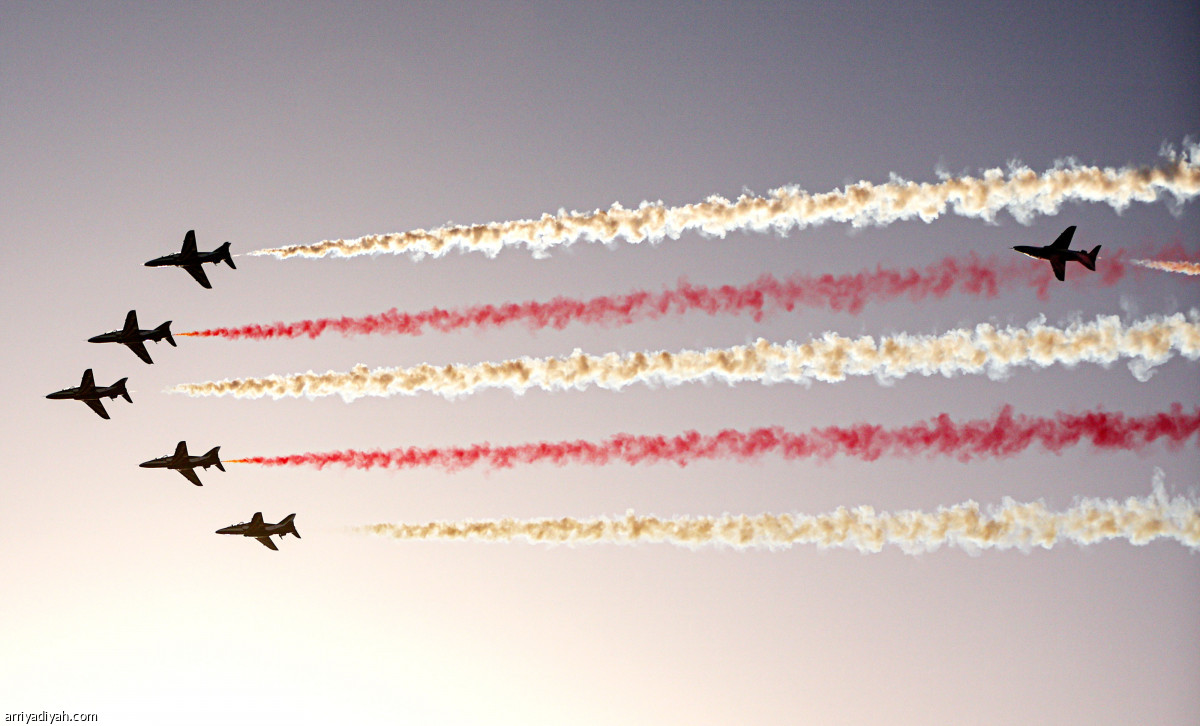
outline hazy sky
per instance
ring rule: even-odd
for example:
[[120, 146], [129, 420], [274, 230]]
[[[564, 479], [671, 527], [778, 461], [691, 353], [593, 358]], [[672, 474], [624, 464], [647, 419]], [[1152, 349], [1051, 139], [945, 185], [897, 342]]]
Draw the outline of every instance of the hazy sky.
[[[0, 3], [0, 260], [4, 321], [0, 502], [0, 712], [98, 712], [101, 723], [326, 723], [357, 718], [434, 724], [1001, 723], [1179, 724], [1200, 722], [1200, 559], [1174, 541], [969, 554], [952, 547], [917, 556], [797, 547], [786, 551], [388, 541], [347, 532], [352, 525], [471, 518], [825, 512], [842, 505], [927, 510], [964, 501], [1037, 500], [1060, 510], [1082, 496], [1145, 496], [1158, 466], [1172, 492], [1194, 491], [1200, 469], [1195, 443], [1134, 454], [1077, 448], [965, 463], [943, 458], [587, 466], [537, 465], [487, 473], [229, 466], [201, 472], [202, 489], [173, 473], [136, 467], [186, 439], [194, 454], [220, 444], [223, 458], [356, 448], [504, 443], [767, 426], [900, 425], [934, 417], [987, 418], [1007, 403], [1029, 415], [1102, 408], [1136, 415], [1196, 404], [1198, 365], [1177, 358], [1140, 383], [1124, 365], [1018, 370], [1005, 379], [913, 376], [886, 386], [866, 376], [835, 384], [708, 384], [523, 394], [492, 390], [450, 401], [432, 395], [354, 400], [192, 398], [163, 391], [181, 382], [369, 366], [466, 363], [515, 357], [716, 347], [837, 334], [940, 333], [960, 326], [1171, 314], [1200, 305], [1196, 278], [1145, 271], [1106, 288], [1077, 264], [1044, 301], [1032, 291], [867, 305], [857, 316], [813, 307], [767, 317], [685, 315], [623, 327], [585, 326], [261, 342], [178, 337], [179, 348], [150, 344], [152, 367], [120, 347], [87, 344], [136, 309], [144, 328], [169, 320], [176, 332], [225, 325], [660, 289], [678, 282], [746, 284], [766, 272], [848, 273], [1045, 243], [1074, 223], [1075, 246], [1136, 253], [1174, 242], [1200, 253], [1196, 204], [1073, 205], [1024, 225], [1003, 213], [994, 224], [953, 216], [856, 230], [840, 223], [778, 235], [685, 236], [653, 245], [578, 244], [537, 260], [521, 249], [414, 261], [401, 255], [314, 260], [237, 257], [238, 270], [207, 267], [214, 289], [205, 291], [180, 270], [143, 268], [195, 230], [202, 250], [231, 240], [234, 252], [457, 223], [477, 223], [654, 200], [674, 205], [795, 184], [816, 193], [893, 174], [920, 181], [1019, 162], [1041, 171], [1068, 157], [1094, 165], [1158, 164], [1161, 145], [1200, 135], [1200, 20], [1193, 3], [1091, 3], [1086, 10], [1042, 3], [814, 4], [244, 4]], [[91, 368], [102, 385], [128, 375], [134, 402], [108, 401], [109, 422], [77, 403], [44, 400]], [[279, 553], [214, 531], [260, 512], [272, 522], [294, 511], [302, 539], [284, 538]]]

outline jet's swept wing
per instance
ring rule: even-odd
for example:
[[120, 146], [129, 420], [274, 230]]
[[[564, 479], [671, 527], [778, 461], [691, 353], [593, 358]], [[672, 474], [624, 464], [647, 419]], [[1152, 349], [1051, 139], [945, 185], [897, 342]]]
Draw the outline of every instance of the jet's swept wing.
[[85, 370], [81, 380], [80, 388], [85, 390], [94, 389], [95, 386], [93, 372], [90, 368]]
[[196, 239], [194, 230], [189, 230], [186, 234], [183, 242], [181, 251], [184, 256], [195, 256], [197, 253]]
[[[1066, 228], [1050, 246], [1051, 249], [1068, 249], [1070, 243], [1077, 226], [1073, 225]], [[1059, 280], [1063, 279], [1060, 275]]]
[[127, 316], [123, 330], [126, 332], [138, 332], [138, 324], [135, 310], [130, 310]]
[[126, 344], [140, 359], [149, 364], [153, 364], [153, 361], [144, 345], [144, 341], [136, 340], [127, 342]]
[[1056, 278], [1060, 281], [1065, 281], [1065, 274], [1066, 260], [1062, 257], [1053, 257], [1049, 259]]
[[180, 468], [175, 470], [196, 486], [203, 486], [193, 468]]
[[110, 417], [107, 413], [101, 401], [97, 399], [82, 399], [88, 406], [100, 416], [105, 419], [110, 419]]
[[254, 538], [265, 546], [272, 550], [278, 551], [277, 547], [271, 540], [269, 536], [263, 536]]
[[202, 268], [201, 264], [197, 263], [193, 264], [186, 264], [182, 266], [190, 275], [206, 289], [211, 289], [211, 285], [205, 273]]

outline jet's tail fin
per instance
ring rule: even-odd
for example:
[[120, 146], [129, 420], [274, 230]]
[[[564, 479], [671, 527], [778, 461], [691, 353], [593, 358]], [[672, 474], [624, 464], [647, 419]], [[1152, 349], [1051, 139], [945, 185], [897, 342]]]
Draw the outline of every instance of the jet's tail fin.
[[237, 269], [232, 259], [232, 256], [230, 252], [230, 247], [231, 243], [227, 241], [216, 250], [221, 254], [217, 261], [223, 261], [233, 269]]
[[215, 446], [204, 455], [204, 460], [201, 465], [215, 465], [220, 471], [226, 471], [219, 457], [219, 452], [220, 446]]
[[295, 513], [292, 513], [280, 521], [279, 525], [285, 525], [287, 527], [280, 532], [280, 536], [291, 534], [297, 538], [301, 538], [294, 524]]
[[1098, 245], [1089, 252], [1085, 253], [1086, 260], [1082, 261], [1086, 268], [1093, 271], [1097, 268], [1095, 266], [1098, 253], [1101, 249], [1101, 245]]
[[170, 330], [170, 325], [172, 321], [167, 321], [155, 328], [154, 332], [157, 341], [164, 339], [173, 347], [177, 347], [177, 345]]
[[118, 395], [122, 396], [128, 402], [132, 402], [129, 392], [127, 390], [126, 385], [128, 378], [123, 378], [114, 383], [113, 386], [114, 392]]

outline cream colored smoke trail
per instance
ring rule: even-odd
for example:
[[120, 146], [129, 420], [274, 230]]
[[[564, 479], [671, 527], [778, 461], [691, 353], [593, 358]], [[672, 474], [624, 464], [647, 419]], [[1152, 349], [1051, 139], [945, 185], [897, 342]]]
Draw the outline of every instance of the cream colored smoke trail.
[[950, 331], [940, 336], [900, 334], [876, 340], [869, 336], [852, 339], [829, 333], [803, 344], [794, 342], [779, 344], [760, 339], [755, 344], [722, 349], [646, 352], [594, 356], [577, 351], [566, 357], [524, 358], [478, 364], [369, 369], [361, 365], [348, 372], [327, 372], [180, 384], [168, 390], [195, 396], [230, 395], [243, 398], [341, 395], [347, 401], [362, 396], [388, 396], [426, 391], [451, 398], [489, 387], [506, 388], [518, 393], [534, 387], [549, 391], [592, 386], [616, 390], [635, 382], [670, 385], [699, 380], [779, 382], [840, 381], [851, 375], [874, 375], [883, 382], [917, 372], [924, 375], [986, 372], [993, 377], [1003, 376], [1014, 366], [1072, 365], [1082, 362], [1108, 364], [1129, 357], [1131, 370], [1141, 381], [1149, 377], [1151, 368], [1169, 360], [1176, 352], [1192, 360], [1200, 357], [1200, 314], [1193, 310], [1189, 316], [1150, 317], [1126, 326], [1115, 316], [1099, 316], [1095, 321], [1058, 328], [1034, 322], [1024, 327], [997, 328], [989, 324]]
[[859, 227], [916, 219], [929, 222], [948, 212], [991, 221], [1004, 209], [1023, 223], [1038, 214], [1056, 214], [1064, 202], [1100, 202], [1120, 210], [1135, 201], [1150, 203], [1168, 196], [1179, 204], [1200, 194], [1200, 146], [1188, 145], [1182, 154], [1167, 150], [1163, 165], [1149, 168], [1084, 166], [1070, 160], [1040, 174], [1022, 165], [984, 170], [979, 177], [943, 177], [936, 183], [916, 183], [893, 176], [886, 184], [861, 181], [842, 190], [813, 194], [793, 186], [780, 187], [761, 197], [745, 194], [733, 201], [714, 195], [700, 203], [669, 207], [660, 202], [643, 202], [635, 209], [626, 209], [618, 203], [606, 210], [545, 214], [540, 218], [471, 225], [449, 225], [438, 228], [257, 250], [252, 255], [323, 257], [329, 255], [344, 257], [383, 253], [441, 256], [452, 250], [477, 251], [493, 256], [506, 246], [525, 246], [536, 255], [579, 241], [610, 243], [622, 239], [629, 244], [678, 237], [687, 230], [720, 237], [732, 231], [778, 232], [841, 221]]
[[1138, 260], [1136, 259], [1131, 262], [1145, 267], [1164, 271], [1181, 273], [1189, 275], [1200, 275], [1200, 263], [1181, 261], [1172, 261]]
[[1170, 500], [1157, 482], [1152, 494], [1144, 498], [1129, 498], [1122, 502], [1089, 498], [1062, 512], [1050, 511], [1043, 502], [1018, 503], [1006, 497], [1000, 506], [984, 510], [973, 501], [929, 511], [876, 512], [871, 506], [839, 509], [820, 515], [784, 514], [735, 515], [664, 518], [627, 513], [624, 517], [568, 518], [529, 520], [506, 519], [415, 524], [379, 524], [353, 528], [357, 532], [405, 540], [476, 540], [505, 542], [520, 539], [536, 543], [571, 544], [656, 542], [694, 548], [705, 545], [778, 549], [801, 545], [878, 552], [889, 544], [911, 554], [934, 550], [945, 544], [968, 550], [1050, 548], [1064, 540], [1085, 546], [1109, 539], [1124, 539], [1138, 546], [1157, 538], [1172, 539], [1192, 549], [1200, 548], [1200, 502], [1179, 496]]

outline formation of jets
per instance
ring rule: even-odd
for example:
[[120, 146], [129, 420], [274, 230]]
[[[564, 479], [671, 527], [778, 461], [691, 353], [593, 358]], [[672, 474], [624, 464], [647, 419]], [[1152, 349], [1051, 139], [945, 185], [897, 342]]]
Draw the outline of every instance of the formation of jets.
[[[191, 230], [186, 233], [181, 251], [145, 262], [146, 267], [174, 266], [182, 267], [206, 290], [212, 287], [202, 267], [203, 263], [224, 263], [236, 270], [230, 251], [230, 241], [209, 252], [197, 251], [195, 232]], [[88, 338], [90, 343], [118, 343], [128, 347], [146, 364], [154, 364], [144, 343], [166, 341], [173, 347], [178, 347], [170, 329], [171, 320], [151, 329], [140, 329], [135, 310], [130, 310], [122, 328]], [[126, 386], [128, 379], [123, 378], [108, 386], [96, 386], [93, 370], [89, 368], [83, 374], [79, 385], [48, 394], [46, 398], [54, 400], [81, 400], [103, 419], [111, 419], [102, 401], [120, 397], [133, 402]], [[174, 453], [140, 463], [141, 468], [161, 468], [175, 470], [195, 486], [203, 486], [195, 469], [213, 467], [225, 471], [219, 456], [219, 445], [200, 456], [189, 456], [186, 441], [179, 441]], [[299, 538], [292, 513], [276, 524], [265, 523], [259, 511], [251, 520], [217, 530], [218, 534], [239, 534], [256, 539], [270, 549], [278, 549], [270, 537], [290, 534]]]
[[[145, 263], [147, 267], [174, 266], [183, 268], [206, 290], [212, 287], [202, 267], [204, 263], [218, 264], [222, 262], [235, 269], [228, 241], [210, 252], [198, 252], [194, 230], [189, 230], [185, 236], [181, 251], [156, 258]], [[1014, 246], [1014, 250], [1035, 258], [1048, 260], [1058, 281], [1065, 280], [1066, 262], [1075, 261], [1094, 272], [1100, 245], [1089, 251], [1068, 249], [1077, 226], [1072, 225], [1064, 230], [1049, 246]], [[170, 330], [171, 320], [149, 330], [139, 329], [135, 310], [131, 310], [127, 316], [123, 328], [89, 338], [92, 343], [118, 343], [128, 347], [147, 364], [154, 364], [143, 343], [166, 340], [172, 347], [178, 347]], [[109, 386], [96, 386], [93, 371], [89, 368], [84, 373], [79, 386], [67, 388], [47, 395], [48, 399], [82, 400], [101, 418], [110, 419], [101, 400], [121, 397], [132, 403], [124, 378]], [[219, 445], [200, 456], [189, 456], [186, 441], [179, 441], [174, 453], [141, 463], [141, 468], [163, 468], [175, 470], [196, 486], [203, 486], [194, 469], [214, 467], [225, 471], [219, 456]], [[290, 514], [276, 524], [265, 523], [261, 512], [256, 512], [250, 520], [219, 529], [215, 533], [253, 537], [271, 550], [278, 549], [270, 537], [274, 535], [300, 537], [294, 524], [295, 514]]]

